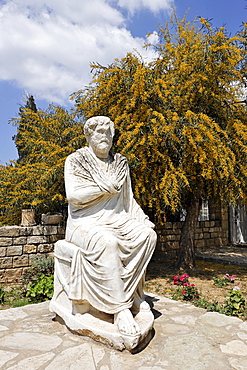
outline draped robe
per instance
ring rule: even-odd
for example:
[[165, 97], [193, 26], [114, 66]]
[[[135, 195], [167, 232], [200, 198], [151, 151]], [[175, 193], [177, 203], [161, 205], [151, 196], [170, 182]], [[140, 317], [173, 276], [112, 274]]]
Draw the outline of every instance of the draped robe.
[[[110, 159], [105, 168], [101, 167], [99, 160], [89, 148], [85, 147], [78, 150], [66, 158], [65, 169], [65, 185], [67, 198], [69, 202], [66, 232], [66, 240], [78, 246], [72, 260], [69, 294], [70, 300], [86, 300], [95, 308], [100, 311], [112, 314], [131, 307], [135, 298], [143, 295], [143, 283], [147, 265], [153, 253], [156, 243], [156, 234], [152, 228], [154, 226], [149, 220], [133, 197], [128, 164], [126, 158], [117, 153], [110, 153]], [[116, 289], [111, 269], [107, 268], [111, 259], [110, 239], [106, 243], [107, 235], [112, 236], [117, 241], [119, 260], [119, 264], [116, 268], [123, 283], [123, 294], [121, 300], [117, 299]]]

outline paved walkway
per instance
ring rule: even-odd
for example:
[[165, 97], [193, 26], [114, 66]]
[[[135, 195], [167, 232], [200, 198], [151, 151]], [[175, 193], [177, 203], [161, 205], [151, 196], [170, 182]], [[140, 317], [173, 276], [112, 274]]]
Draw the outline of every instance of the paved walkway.
[[197, 251], [196, 256], [197, 259], [201, 259], [206, 261], [217, 262], [227, 264], [231, 264], [241, 266], [246, 266], [247, 268], [247, 244], [242, 244], [244, 245], [239, 245], [225, 246], [221, 248], [217, 247], [218, 248], [212, 248], [208, 249], [205, 251], [201, 250]]
[[219, 370], [235, 369], [240, 370], [247, 369], [247, 323], [239, 319], [204, 310], [182, 302], [175, 301], [162, 297], [154, 297], [155, 329], [154, 337], [146, 348], [139, 353], [133, 354], [126, 352], [119, 352], [95, 342], [87, 338], [72, 334], [65, 326], [54, 320], [54, 315], [49, 312], [49, 302], [17, 308], [13, 308], [0, 311], [0, 368], [12, 370], [33, 370], [37, 369], [56, 370], [133, 370], [159, 370], [163, 369], [176, 370], [202, 369]]

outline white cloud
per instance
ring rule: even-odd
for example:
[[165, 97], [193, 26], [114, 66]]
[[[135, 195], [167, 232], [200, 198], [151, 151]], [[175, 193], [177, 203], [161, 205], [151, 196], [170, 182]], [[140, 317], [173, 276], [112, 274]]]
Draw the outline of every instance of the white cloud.
[[[70, 94], [88, 84], [91, 78], [90, 73], [90, 62], [98, 62], [106, 66], [116, 58], [120, 58], [134, 49], [141, 50], [141, 54], [150, 58], [152, 53], [141, 49], [146, 40], [139, 38], [134, 38], [125, 27], [125, 20], [121, 12], [112, 6], [112, 1], [101, 0], [5, 0], [4, 4], [0, 2], [0, 51], [1, 55], [0, 68], [0, 80], [14, 80], [20, 88], [27, 90], [37, 98], [56, 103], [64, 103], [68, 98]], [[150, 9], [159, 9], [162, 1], [163, 8], [173, 0], [150, 0]], [[147, 6], [148, 0], [134, 0], [135, 8], [142, 6]], [[120, 0], [118, 5], [129, 6], [127, 0]]]
[[174, 0], [117, 0], [117, 2], [120, 7], [124, 7], [128, 9], [132, 14], [136, 11], [145, 8], [151, 11], [152, 12], [156, 13], [160, 11], [169, 11], [174, 3]]

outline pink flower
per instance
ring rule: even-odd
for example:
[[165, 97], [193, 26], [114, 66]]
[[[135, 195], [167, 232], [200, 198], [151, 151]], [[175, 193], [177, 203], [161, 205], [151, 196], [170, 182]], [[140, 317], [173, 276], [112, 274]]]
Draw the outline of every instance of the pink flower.
[[191, 287], [192, 285], [192, 287], [196, 285], [194, 284], [190, 284]]
[[186, 294], [187, 293], [186, 290], [182, 290], [182, 294]]
[[183, 283], [183, 286], [191, 286], [187, 283]]
[[240, 291], [241, 289], [237, 286], [236, 286], [232, 289], [235, 291]]
[[180, 280], [182, 283], [185, 279], [186, 278], [182, 276], [180, 279]]
[[187, 278], [189, 278], [189, 275], [185, 273], [185, 274], [182, 275], [182, 277]]
[[229, 274], [225, 274], [224, 276], [225, 278], [229, 278], [230, 275]]
[[236, 275], [232, 275], [231, 278], [231, 279], [232, 284], [235, 280]]

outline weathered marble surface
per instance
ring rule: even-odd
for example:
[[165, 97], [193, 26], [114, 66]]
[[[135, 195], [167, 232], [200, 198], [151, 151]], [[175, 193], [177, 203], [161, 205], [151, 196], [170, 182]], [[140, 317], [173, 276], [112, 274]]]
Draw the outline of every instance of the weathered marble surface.
[[130, 350], [134, 348], [148, 336], [153, 324], [153, 316], [147, 303], [144, 298], [143, 289], [146, 268], [154, 251], [157, 238], [153, 224], [144, 213], [133, 197], [127, 159], [121, 155], [110, 151], [114, 133], [114, 126], [108, 117], [98, 116], [90, 119], [85, 123], [84, 128], [85, 135], [88, 142], [88, 147], [81, 148], [67, 158], [65, 165], [65, 181], [66, 195], [69, 202], [68, 215], [65, 241], [57, 242], [55, 248], [55, 292], [51, 304], [51, 311], [57, 313], [66, 323], [70, 329], [75, 330], [79, 333], [86, 333], [93, 338], [100, 338], [100, 341], [113, 343], [114, 347], [121, 350], [125, 348]]

